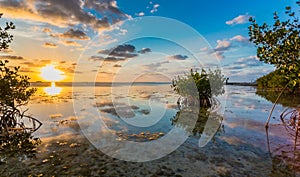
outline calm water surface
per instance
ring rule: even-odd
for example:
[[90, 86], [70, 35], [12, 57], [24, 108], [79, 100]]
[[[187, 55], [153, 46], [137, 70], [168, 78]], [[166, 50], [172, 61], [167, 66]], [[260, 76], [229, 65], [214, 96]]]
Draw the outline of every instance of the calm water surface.
[[[256, 89], [252, 87], [227, 86], [225, 95], [218, 97], [221, 105], [215, 113], [208, 114], [200, 110], [195, 112], [179, 110], [177, 104], [178, 95], [173, 93], [168, 84], [164, 85], [137, 85], [130, 87], [123, 86], [111, 87], [78, 87], [74, 89], [70, 87], [50, 88], [39, 87], [35, 97], [29, 106], [30, 114], [42, 121], [43, 125], [33, 136], [41, 138], [43, 142], [37, 155], [37, 159], [23, 161], [27, 168], [29, 163], [33, 174], [55, 175], [59, 176], [63, 174], [89, 176], [202, 176], [299, 176], [298, 148], [294, 148], [294, 138], [288, 134], [279, 117], [281, 112], [288, 106], [284, 104], [276, 106], [272, 116], [267, 140], [266, 132], [264, 125], [273, 103], [256, 94]], [[122, 142], [128, 141], [137, 143], [155, 141], [164, 137], [174, 128], [188, 137], [184, 143], [167, 154], [155, 160], [137, 163], [124, 161], [109, 157], [107, 153], [101, 151], [102, 140], [112, 136], [103, 130], [109, 130], [117, 137], [115, 141]], [[56, 153], [65, 148], [69, 149], [74, 155], [64, 157], [58, 165], [46, 162]], [[137, 148], [136, 153], [144, 152], [152, 154], [149, 150]], [[169, 141], [176, 144], [179, 139], [174, 138]], [[293, 102], [293, 106], [299, 104]], [[121, 150], [117, 148], [116, 153]], [[60, 143], [65, 141], [65, 145]], [[73, 159], [77, 159], [76, 163]]]

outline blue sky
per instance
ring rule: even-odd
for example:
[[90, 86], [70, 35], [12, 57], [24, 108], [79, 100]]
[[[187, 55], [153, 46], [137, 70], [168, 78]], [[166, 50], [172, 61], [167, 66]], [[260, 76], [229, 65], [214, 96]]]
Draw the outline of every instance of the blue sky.
[[[257, 78], [273, 70], [273, 67], [263, 64], [257, 60], [255, 47], [248, 40], [248, 19], [251, 15], [260, 23], [272, 23], [273, 12], [277, 11], [282, 17], [285, 6], [295, 6], [295, 1], [289, 0], [254, 0], [250, 1], [232, 0], [225, 1], [221, 0], [208, 1], [200, 0], [181, 1], [177, 0], [140, 0], [136, 1], [128, 0], [67, 0], [63, 1], [57, 0], [0, 0], [1, 10], [4, 14], [1, 24], [7, 21], [13, 21], [18, 28], [12, 32], [15, 38], [10, 50], [2, 51], [1, 58], [9, 58], [12, 64], [21, 65], [23, 72], [31, 76], [34, 81], [43, 80], [40, 75], [40, 69], [45, 66], [51, 64], [64, 73], [66, 81], [72, 81], [75, 75], [75, 81], [112, 81], [117, 78], [121, 81], [130, 81], [138, 75], [148, 73], [144, 81], [161, 81], [166, 75], [169, 79], [192, 68], [196, 69], [201, 67], [212, 68], [218, 67], [222, 69], [225, 76], [229, 77], [231, 81], [253, 81]], [[153, 34], [152, 38], [142, 36], [142, 34]], [[151, 19], [151, 15], [157, 17]], [[149, 75], [153, 75], [152, 79]]]

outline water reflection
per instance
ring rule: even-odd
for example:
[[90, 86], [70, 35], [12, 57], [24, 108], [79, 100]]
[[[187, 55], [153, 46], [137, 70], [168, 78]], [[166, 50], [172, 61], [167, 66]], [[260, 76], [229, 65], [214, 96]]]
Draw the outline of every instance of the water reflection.
[[[278, 103], [287, 108], [283, 111], [281, 111], [280, 116], [277, 116], [277, 118], [280, 117], [281, 122], [280, 126], [284, 127], [286, 131], [281, 131], [280, 134], [287, 134], [288, 138], [286, 143], [280, 144], [273, 140], [269, 140], [269, 133], [270, 132], [266, 131], [267, 141], [269, 151], [272, 162], [272, 176], [296, 176], [296, 173], [300, 171], [300, 157], [299, 140], [300, 112], [299, 108], [300, 100], [300, 92], [293, 94], [286, 92], [284, 92], [279, 99]], [[273, 91], [257, 90], [256, 93], [258, 95], [273, 103], [274, 103], [281, 91]], [[271, 128], [275, 127], [273, 125]], [[276, 119], [276, 117], [273, 118]]]
[[289, 144], [291, 145], [284, 145], [276, 149], [272, 152], [273, 155], [271, 156], [272, 160], [272, 172], [278, 176], [279, 173], [282, 176], [295, 176], [295, 173], [300, 171], [300, 163], [299, 165], [300, 157], [300, 148], [293, 145]]
[[[297, 107], [300, 103], [300, 94], [299, 92], [294, 94], [288, 93], [289, 92], [284, 92], [279, 99], [278, 102], [280, 104], [283, 106], [288, 107]], [[264, 98], [273, 103], [274, 103], [278, 96], [279, 96], [280, 92], [281, 91], [270, 91], [262, 90], [258, 90], [257, 89], [256, 94]]]
[[217, 114], [211, 111], [207, 108], [187, 108], [187, 107], [178, 111], [174, 117], [171, 120], [172, 125], [185, 129], [188, 133], [192, 135], [200, 138], [199, 145], [202, 147], [206, 145], [215, 135], [218, 132], [222, 132], [221, 125], [223, 118]]
[[[42, 137], [43, 143], [38, 148], [37, 158], [25, 162], [31, 166], [17, 165], [23, 167], [25, 171], [31, 174], [35, 172], [50, 174], [62, 174], [62, 170], [66, 175], [98, 176], [102, 173], [102, 176], [151, 176], [163, 166], [172, 169], [177, 173], [169, 176], [179, 175], [184, 176], [194, 176], [201, 173], [205, 176], [291, 176], [298, 173], [300, 152], [299, 146], [294, 159], [293, 143], [282, 125], [278, 120], [272, 118], [270, 128], [271, 158], [268, 154], [266, 143], [264, 124], [272, 103], [254, 94], [256, 90], [251, 87], [229, 87], [226, 109], [223, 120], [213, 119], [214, 113], [208, 111], [183, 109], [178, 111], [176, 103], [178, 97], [172, 95], [168, 92], [169, 85], [156, 87], [160, 94], [165, 93], [168, 102], [164, 101], [167, 110], [160, 122], [148, 129], [131, 126], [126, 126], [124, 121], [117, 116], [111, 114], [108, 109], [113, 107], [111, 96], [116, 97], [115, 107], [129, 106], [132, 111], [146, 121], [148, 116], [153, 110], [148, 106], [146, 98], [155, 96], [154, 87], [137, 86], [132, 88], [129, 101], [125, 101], [126, 95], [116, 92], [111, 93], [111, 87], [96, 87], [95, 96], [96, 100], [93, 106], [97, 107], [102, 119], [110, 129], [115, 130], [118, 139], [134, 142], [150, 142], [164, 138], [173, 126], [182, 127], [191, 135], [184, 144], [171, 154], [161, 159], [146, 163], [140, 168], [138, 163], [131, 163], [116, 160], [105, 155], [96, 148], [90, 148], [90, 143], [80, 132], [87, 130], [89, 125], [95, 125], [92, 117], [87, 116], [88, 120], [82, 120], [81, 116], [75, 118], [72, 99], [79, 99], [83, 97], [88, 97], [92, 89], [88, 87], [78, 87], [75, 97], [71, 97], [72, 87], [63, 87], [62, 91], [55, 100], [50, 96], [46, 96], [43, 87], [38, 88], [38, 98], [31, 106], [30, 113], [44, 122], [42, 127], [34, 136]], [[208, 143], [205, 147], [199, 148], [199, 138], [204, 137], [208, 124], [218, 127], [217, 133], [222, 135], [213, 137], [214, 143]], [[16, 169], [15, 162], [0, 165], [0, 175], [5, 176], [20, 176]], [[285, 108], [281, 106], [277, 106], [273, 116], [278, 117]], [[99, 129], [95, 129], [95, 139], [104, 134]], [[145, 151], [145, 147], [142, 147], [133, 152]], [[195, 126], [189, 123], [189, 119], [196, 122]], [[89, 112], [80, 106], [82, 112]], [[88, 170], [97, 167], [98, 171]], [[150, 110], [149, 114], [142, 110]], [[224, 124], [226, 132], [222, 132]], [[61, 116], [52, 116], [55, 114], [61, 114]], [[216, 124], [209, 124], [210, 120]], [[145, 174], [138, 174], [141, 170]], [[55, 101], [49, 101], [48, 97]], [[123, 118], [130, 120], [135, 118]], [[221, 128], [219, 121], [222, 121]], [[293, 163], [298, 161], [298, 165]], [[129, 172], [124, 174], [125, 170]]]
[[48, 87], [44, 88], [44, 93], [45, 91], [48, 95], [52, 96], [60, 94], [62, 90], [62, 88], [58, 87], [56, 87], [55, 82], [52, 82], [51, 85], [51, 87]]

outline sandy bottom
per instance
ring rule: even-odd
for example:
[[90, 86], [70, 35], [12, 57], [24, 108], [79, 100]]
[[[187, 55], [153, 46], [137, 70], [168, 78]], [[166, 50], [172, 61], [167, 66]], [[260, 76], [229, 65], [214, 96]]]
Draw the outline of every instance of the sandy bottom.
[[229, 144], [228, 141], [224, 141], [217, 137], [215, 140], [209, 143], [203, 148], [197, 147], [198, 139], [191, 137], [182, 145], [176, 150], [170, 154], [160, 159], [142, 163], [121, 161], [117, 159], [111, 158], [92, 146], [86, 138], [80, 134], [66, 134], [60, 136], [42, 139], [42, 143], [38, 148], [38, 152], [35, 158], [31, 159], [27, 159], [9, 158], [0, 164], [0, 176], [98, 176], [147, 176], [151, 177], [160, 176], [168, 176], [177, 177], [184, 176], [188, 177], [239, 176], [297, 176], [297, 174], [293, 174], [289, 167], [284, 165], [280, 162], [276, 162], [276, 159], [271, 159], [266, 152], [262, 152], [259, 148], [251, 147], [245, 144], [233, 145]]

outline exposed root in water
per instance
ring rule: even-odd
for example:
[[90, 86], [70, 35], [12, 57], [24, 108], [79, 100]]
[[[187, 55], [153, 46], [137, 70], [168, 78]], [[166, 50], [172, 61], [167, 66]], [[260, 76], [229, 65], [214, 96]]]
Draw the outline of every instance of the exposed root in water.
[[283, 124], [287, 131], [291, 136], [295, 138], [295, 145], [297, 142], [299, 134], [300, 118], [300, 107], [299, 107], [295, 109], [286, 108], [282, 113], [281, 112], [280, 118]]
[[[290, 169], [295, 172], [299, 172], [300, 170], [300, 150], [299, 141], [298, 137], [300, 136], [299, 132], [300, 126], [300, 107], [296, 108], [288, 108], [283, 111], [280, 116], [283, 125], [287, 131], [288, 133], [294, 141], [292, 144], [288, 144], [278, 147], [271, 152], [270, 144], [267, 129], [266, 129], [268, 145], [270, 156], [273, 160], [273, 165], [277, 166], [276, 167], [276, 168], [281, 167], [286, 165], [288, 169]], [[275, 162], [280, 162], [280, 165], [279, 163]]]
[[274, 103], [271, 110], [266, 123], [265, 126], [267, 132], [268, 130], [270, 119], [274, 110], [276, 105], [277, 105], [277, 103], [279, 100], [281, 96], [286, 89], [288, 85], [287, 83], [286, 85], [282, 91], [280, 93]]

